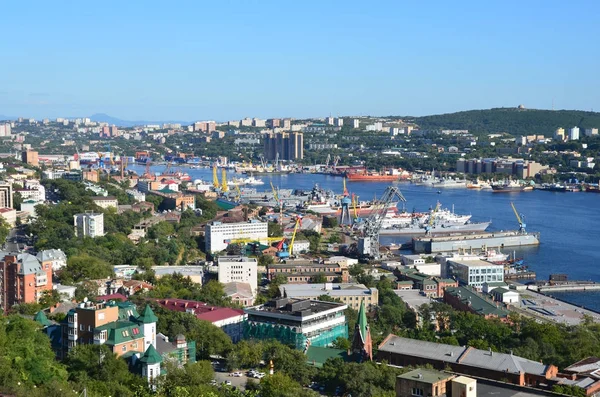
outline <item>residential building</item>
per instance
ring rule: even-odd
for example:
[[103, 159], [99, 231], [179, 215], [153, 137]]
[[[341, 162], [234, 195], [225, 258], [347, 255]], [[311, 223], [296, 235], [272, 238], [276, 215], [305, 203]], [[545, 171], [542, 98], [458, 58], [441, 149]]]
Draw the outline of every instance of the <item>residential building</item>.
[[369, 312], [377, 306], [379, 297], [377, 288], [369, 288], [362, 284], [352, 283], [319, 283], [315, 284], [283, 284], [279, 287], [281, 296], [294, 299], [316, 299], [320, 296], [325, 295], [338, 300], [347, 305], [351, 308], [358, 311], [363, 304]]
[[390, 365], [407, 366], [422, 366], [429, 365], [438, 370], [449, 368], [454, 372], [468, 376], [479, 377], [510, 383], [521, 386], [536, 386], [540, 383], [546, 383], [557, 375], [559, 369], [553, 365], [546, 365], [540, 362], [527, 359], [511, 354], [493, 352], [488, 350], [481, 350], [468, 346], [456, 346], [400, 337], [391, 334], [379, 345], [377, 357], [378, 361], [386, 360]]
[[[450, 390], [447, 391], [447, 386], [450, 386], [450, 381], [457, 376], [436, 370], [423, 368], [419, 368], [398, 376], [396, 380], [396, 397], [440, 397], [450, 395]], [[456, 397], [460, 397], [463, 395], [456, 395]], [[475, 395], [471, 397], [477, 397]]]
[[580, 129], [577, 127], [575, 126], [569, 129], [569, 133], [568, 140], [579, 140], [580, 134]]
[[253, 220], [246, 222], [231, 223], [213, 222], [208, 223], [205, 228], [205, 247], [207, 252], [219, 252], [225, 250], [231, 241], [240, 240], [244, 240], [264, 242], [268, 242], [268, 223]]
[[86, 213], [77, 214], [73, 216], [74, 220], [75, 234], [78, 237], [89, 237], [93, 238], [105, 235], [104, 234], [104, 213], [95, 213], [91, 211], [87, 211]]
[[598, 135], [598, 128], [587, 128], [589, 129], [585, 129], [584, 134], [589, 137], [592, 136]]
[[266, 120], [262, 119], [254, 118], [252, 120], [252, 126], [255, 127], [266, 127]]
[[92, 197], [92, 201], [99, 207], [105, 209], [114, 208], [112, 209], [117, 209], [118, 207], [118, 201], [116, 197], [112, 196], [99, 196], [95, 197]]
[[445, 289], [444, 298], [444, 302], [458, 310], [472, 313], [483, 316], [486, 318], [498, 318], [503, 321], [509, 321], [508, 317], [509, 313], [508, 311], [502, 308], [498, 307], [498, 304], [488, 299], [471, 289], [463, 287], [450, 287]]
[[172, 275], [177, 273], [190, 278], [192, 282], [199, 284], [203, 284], [204, 272], [204, 266], [166, 266], [152, 266], [152, 269], [155, 273], [155, 277], [158, 279], [166, 275]]
[[52, 290], [52, 266], [46, 261], [43, 265], [35, 256], [25, 253], [15, 255], [13, 254], [6, 254], [0, 260], [0, 293], [1, 291], [0, 304], [5, 312], [14, 305], [24, 303], [37, 303], [41, 297], [43, 292]]
[[267, 122], [267, 126], [270, 128], [276, 128], [280, 127], [281, 123], [281, 119], [276, 119], [277, 118], [273, 119], [268, 119]]
[[[422, 291], [415, 289], [410, 289], [413, 287], [409, 285], [409, 288], [398, 288], [393, 291], [399, 297], [400, 297], [409, 310], [415, 315], [416, 322], [419, 327], [423, 326], [425, 319], [422, 318], [421, 312], [422, 313], [421, 309], [423, 305], [428, 305], [432, 303], [432, 298], [422, 293]], [[433, 319], [426, 319], [428, 321]]]
[[50, 264], [51, 269], [54, 271], [60, 270], [67, 265], [67, 256], [62, 250], [58, 249], [50, 249], [48, 250], [44, 250], [39, 252], [36, 257], [41, 263], [43, 267], [47, 264]]
[[240, 125], [246, 127], [251, 127], [253, 122], [254, 121], [250, 118], [245, 118], [241, 120], [240, 121]]
[[480, 290], [485, 282], [504, 282], [504, 267], [503, 265], [476, 259], [477, 260], [464, 260], [450, 259], [446, 261], [446, 273], [449, 277], [453, 277], [457, 279], [461, 285], [467, 285]]
[[283, 128], [285, 130], [289, 130], [292, 128], [291, 124], [291, 120], [290, 118], [286, 118], [281, 121], [281, 128]]
[[14, 227], [16, 224], [17, 215], [17, 211], [15, 209], [9, 208], [0, 208], [0, 215], [6, 222], [10, 227]]
[[236, 343], [241, 340], [243, 333], [243, 326], [246, 316], [243, 310], [209, 305], [203, 302], [179, 299], [172, 299], [161, 299], [157, 301], [163, 308], [174, 311], [185, 312], [193, 315], [198, 319], [210, 322], [221, 329]]
[[38, 157], [38, 153], [34, 150], [28, 150], [21, 153], [21, 161], [30, 165], [32, 165], [35, 167], [39, 166], [40, 164]]
[[353, 119], [352, 122], [352, 126], [354, 129], [358, 129], [360, 126], [360, 120], [358, 119]]
[[336, 118], [334, 121], [334, 125], [337, 127], [342, 127], [344, 125], [344, 121], [343, 118]]
[[321, 264], [308, 261], [298, 260], [300, 261], [289, 260], [282, 264], [273, 264], [268, 266], [267, 271], [267, 277], [271, 280], [277, 275], [283, 275], [286, 279], [288, 284], [303, 284], [311, 282], [317, 277], [324, 276], [326, 281], [330, 283], [337, 282], [347, 283], [349, 279], [349, 271], [338, 264]]
[[277, 133], [270, 133], [264, 137], [264, 152], [266, 160], [274, 160], [278, 157], [281, 160], [290, 160], [294, 161], [303, 159], [303, 133], [299, 132], [279, 132]]
[[330, 116], [328, 117], [326, 117], [325, 122], [328, 125], [334, 125], [334, 118]]
[[[323, 261], [324, 264], [336, 264], [340, 265], [342, 269], [348, 268], [359, 263], [358, 259], [344, 256], [331, 256], [333, 257], [325, 258]], [[294, 249], [294, 252], [296, 252], [296, 249]]]
[[25, 181], [25, 188], [16, 190], [20, 195], [23, 200], [33, 200], [37, 202], [41, 202], [43, 203], [46, 199], [46, 194], [45, 187], [39, 183], [37, 184], [31, 183], [31, 181]]
[[2, 123], [4, 124], [0, 124], [0, 137], [7, 137], [11, 136], [11, 124], [9, 123]]
[[[428, 275], [420, 272], [416, 269], [412, 268], [399, 268], [394, 271], [394, 274], [402, 281], [410, 281], [409, 288], [405, 289], [416, 289], [421, 291], [426, 296], [434, 298], [442, 298], [444, 295], [444, 291], [449, 287], [458, 287], [458, 281], [451, 278], [442, 278]], [[402, 289], [399, 282], [396, 289]]]
[[250, 284], [253, 295], [257, 292], [258, 283], [257, 272], [257, 259], [243, 256], [219, 256], [217, 261], [218, 263], [218, 281], [224, 284], [233, 282], [246, 283]]
[[344, 311], [348, 306], [340, 303], [311, 300], [298, 300], [286, 298], [280, 298], [261, 305], [244, 309], [248, 317], [244, 325], [244, 338], [255, 339], [269, 339], [274, 338], [283, 343], [293, 345], [298, 349], [305, 349], [308, 345], [320, 347], [328, 346], [339, 337], [348, 338], [348, 331]]
[[0, 208], [13, 208], [13, 195], [12, 184], [8, 183], [0, 183]]
[[138, 202], [144, 202], [146, 198], [144, 193], [137, 190], [131, 189], [127, 190], [126, 189], [126, 193]]

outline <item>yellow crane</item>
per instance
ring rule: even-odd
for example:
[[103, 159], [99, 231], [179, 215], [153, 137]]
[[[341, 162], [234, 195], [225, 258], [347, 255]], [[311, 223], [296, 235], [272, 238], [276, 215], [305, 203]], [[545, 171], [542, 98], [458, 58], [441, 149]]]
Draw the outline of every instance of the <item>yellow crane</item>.
[[519, 214], [513, 202], [510, 202], [511, 206], [519, 224], [519, 232], [525, 233], [526, 231], [526, 225], [523, 220], [523, 216]]
[[226, 171], [223, 167], [222, 172], [222, 176], [221, 189], [223, 192], [227, 192], [229, 191], [227, 183], [227, 178]]
[[217, 173], [217, 167], [216, 165], [217, 164], [213, 165], [213, 186], [216, 190], [217, 189], [221, 186], [220, 185]]
[[242, 200], [241, 199], [241, 194], [242, 196], [240, 189], [239, 190], [239, 185], [236, 184], [235, 186], [236, 194], [237, 192], [236, 197], [236, 201]]
[[430, 215], [429, 220], [426, 226], [426, 234], [430, 234], [434, 223], [435, 217], [435, 216], [441, 205], [442, 204], [438, 201], [435, 208], [433, 210]]
[[353, 193], [352, 196], [352, 202], [354, 214], [354, 218], [357, 219], [358, 217], [357, 207], [358, 203], [359, 196], [358, 196]]
[[301, 226], [302, 217], [297, 215], [295, 225], [292, 236], [291, 241], [288, 248], [288, 252], [290, 256], [293, 254], [293, 247], [297, 231], [299, 226]]

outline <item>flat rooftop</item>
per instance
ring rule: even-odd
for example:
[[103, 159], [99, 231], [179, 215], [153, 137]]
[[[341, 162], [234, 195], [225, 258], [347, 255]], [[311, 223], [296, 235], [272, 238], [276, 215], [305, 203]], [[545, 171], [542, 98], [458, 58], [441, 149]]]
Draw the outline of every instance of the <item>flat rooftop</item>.
[[327, 311], [333, 309], [338, 309], [343, 310], [347, 308], [347, 305], [341, 303], [320, 301], [308, 299], [298, 299], [282, 298], [270, 301], [262, 305], [252, 307], [244, 309], [247, 314], [277, 314], [298, 317], [305, 317]]
[[398, 378], [402, 379], [418, 381], [418, 382], [430, 384], [434, 384], [443, 380], [451, 378], [455, 376], [455, 375], [431, 369], [419, 368], [412, 371], [403, 374], [398, 376]]
[[497, 264], [490, 262], [478, 259], [472, 260], [471, 259], [467, 260], [462, 260], [448, 259], [447, 262], [458, 264], [465, 266], [472, 267], [485, 267], [494, 266], [503, 267], [503, 265], [501, 264]]
[[292, 298], [300, 296], [303, 297], [317, 297], [326, 294], [330, 296], [353, 296], [372, 295], [372, 290], [376, 290], [376, 288], [369, 288], [362, 284], [346, 283], [340, 283], [324, 284], [321, 283], [317, 284], [284, 284], [279, 287], [282, 295]]
[[399, 297], [412, 309], [419, 309], [422, 305], [431, 303], [431, 298], [422, 295], [420, 290], [413, 289], [411, 290], [393, 290], [394, 293]]

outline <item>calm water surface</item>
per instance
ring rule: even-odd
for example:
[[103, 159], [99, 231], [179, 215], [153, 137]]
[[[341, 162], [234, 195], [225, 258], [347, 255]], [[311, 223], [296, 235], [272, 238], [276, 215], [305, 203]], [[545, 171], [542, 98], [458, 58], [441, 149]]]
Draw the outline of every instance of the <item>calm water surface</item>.
[[[511, 200], [524, 217], [528, 231], [541, 232], [541, 245], [537, 247], [515, 249], [516, 256], [524, 258], [526, 264], [537, 273], [538, 279], [547, 279], [551, 273], [567, 273], [571, 280], [592, 280], [600, 282], [600, 194], [584, 193], [564, 193], [537, 191], [518, 193], [496, 193], [464, 189], [443, 189], [441, 194], [437, 194], [437, 189], [405, 183], [396, 184], [407, 199], [406, 210], [426, 211], [439, 200], [444, 207], [450, 208], [454, 206], [456, 213], [473, 214], [473, 221], [492, 221], [490, 230], [513, 230], [518, 228], [518, 223], [510, 205]], [[342, 193], [342, 178], [315, 174], [277, 175], [257, 176], [266, 183], [256, 188], [260, 190], [269, 190], [269, 181], [277, 187], [295, 189], [311, 189], [315, 183], [326, 189]], [[381, 196], [389, 183], [381, 182], [347, 182], [348, 191], [359, 196], [361, 200], [369, 200], [376, 196]], [[567, 293], [559, 294], [562, 298], [600, 311], [600, 292]], [[212, 180], [212, 170], [182, 168], [194, 179]], [[385, 244], [404, 241], [402, 237], [387, 236], [381, 240]], [[143, 174], [143, 167], [134, 165], [131, 169]], [[165, 167], [151, 167], [153, 171], [160, 172]], [[230, 179], [241, 175], [230, 172]]]

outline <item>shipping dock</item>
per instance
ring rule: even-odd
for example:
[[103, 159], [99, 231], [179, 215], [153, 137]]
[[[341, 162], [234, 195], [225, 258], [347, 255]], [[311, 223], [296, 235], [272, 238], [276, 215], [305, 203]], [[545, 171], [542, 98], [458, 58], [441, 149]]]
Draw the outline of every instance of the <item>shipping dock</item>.
[[539, 245], [539, 233], [531, 233], [520, 231], [508, 231], [504, 232], [491, 232], [467, 234], [459, 234], [417, 237], [412, 239], [413, 245], [413, 249], [415, 253], [427, 253], [450, 252], [462, 250], [479, 250], [488, 247], [498, 247], [503, 248]]

